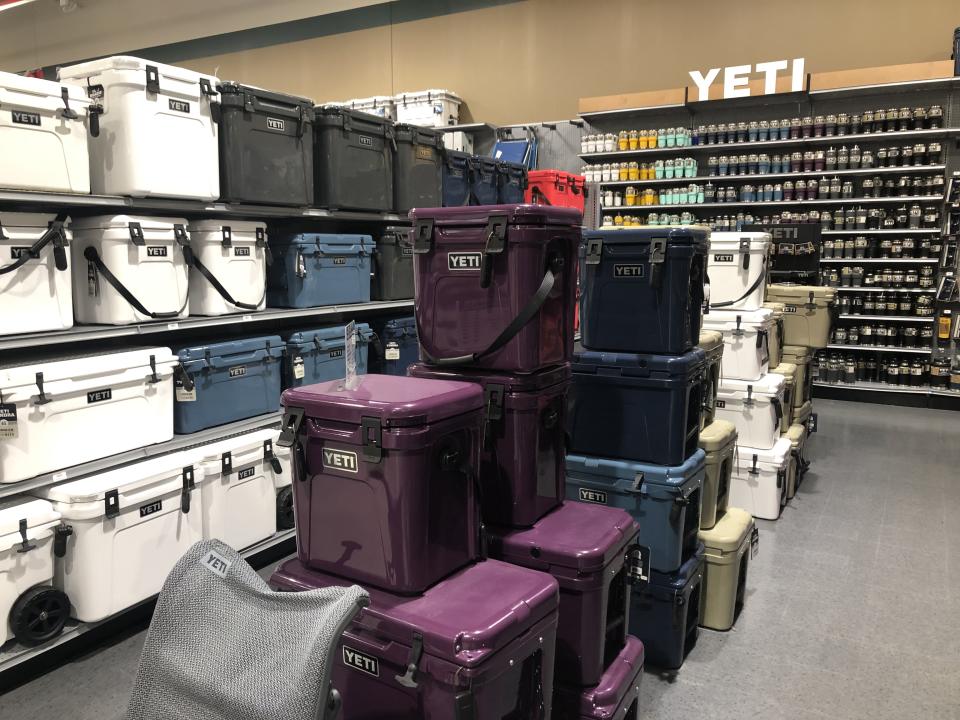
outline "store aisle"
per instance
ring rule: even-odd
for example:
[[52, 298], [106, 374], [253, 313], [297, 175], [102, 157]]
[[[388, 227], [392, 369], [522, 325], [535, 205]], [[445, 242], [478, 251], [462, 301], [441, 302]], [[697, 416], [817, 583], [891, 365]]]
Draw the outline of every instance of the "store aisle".
[[[817, 400], [821, 428], [808, 445], [814, 464], [799, 493], [777, 523], [761, 521], [760, 554], [751, 562], [746, 609], [731, 633], [702, 632], [697, 646], [675, 678], [645, 674], [640, 717], [675, 720], [718, 720], [760, 717], [811, 720], [815, 718], [960, 720], [960, 520], [960, 421], [954, 413]], [[143, 632], [133, 632], [0, 696], [0, 715], [5, 720], [24, 720], [69, 714], [72, 720], [109, 720], [122, 717], [143, 639]]]

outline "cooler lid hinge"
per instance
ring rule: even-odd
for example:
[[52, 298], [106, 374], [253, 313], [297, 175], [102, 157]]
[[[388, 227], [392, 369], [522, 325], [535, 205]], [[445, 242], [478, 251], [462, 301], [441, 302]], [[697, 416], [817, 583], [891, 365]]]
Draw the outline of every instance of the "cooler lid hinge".
[[159, 81], [159, 74], [157, 66], [147, 65], [145, 69], [146, 81], [146, 92], [157, 94], [160, 92]]
[[185, 466], [182, 470], [181, 512], [185, 514], [189, 513], [191, 508], [191, 491], [195, 488], [194, 477], [194, 470], [193, 466]]
[[104, 515], [106, 519], [111, 519], [117, 517], [120, 513], [119, 498], [118, 489], [113, 489], [105, 492], [104, 495]]
[[279, 460], [276, 456], [273, 449], [273, 441], [268, 439], [263, 442], [264, 461], [269, 464], [275, 474], [282, 474], [282, 466]]
[[382, 458], [382, 428], [381, 419], [374, 417], [361, 417], [362, 451], [362, 455], [364, 460], [368, 462], [379, 463]]
[[74, 534], [72, 525], [62, 524], [55, 527], [54, 548], [54, 554], [56, 558], [63, 558], [66, 554], [67, 539]]
[[747, 270], [750, 264], [750, 242], [749, 238], [741, 238], [739, 242], [739, 251], [742, 257], [742, 269]]
[[291, 407], [286, 410], [281, 422], [281, 432], [276, 444], [281, 447], [292, 447], [294, 444], [305, 414], [304, 408]]
[[434, 219], [418, 219], [414, 225], [413, 246], [413, 250], [414, 254], [426, 254], [432, 252], [434, 229]]
[[133, 244], [137, 246], [144, 246], [145, 244], [144, 236], [141, 224], [138, 222], [130, 222], [128, 225], [130, 239]]
[[403, 675], [396, 675], [395, 680], [401, 685], [408, 688], [418, 688], [417, 675], [419, 670], [418, 665], [423, 653], [423, 635], [419, 632], [413, 632], [413, 640], [405, 672]]
[[232, 454], [229, 450], [221, 454], [221, 475], [229, 475], [232, 471]]
[[39, 391], [39, 394], [37, 398], [34, 402], [35, 405], [43, 405], [48, 403], [52, 400], [46, 396], [44, 389], [44, 377], [42, 371], [35, 374], [35, 383]]
[[20, 546], [17, 551], [18, 554], [26, 553], [36, 548], [36, 545], [29, 542], [27, 535], [28, 527], [28, 522], [26, 518], [21, 518], [19, 521], [19, 533], [21, 537], [21, 541]]
[[599, 238], [596, 238], [588, 240], [585, 258], [585, 265], [599, 265], [602, 257], [603, 244], [603, 240]]

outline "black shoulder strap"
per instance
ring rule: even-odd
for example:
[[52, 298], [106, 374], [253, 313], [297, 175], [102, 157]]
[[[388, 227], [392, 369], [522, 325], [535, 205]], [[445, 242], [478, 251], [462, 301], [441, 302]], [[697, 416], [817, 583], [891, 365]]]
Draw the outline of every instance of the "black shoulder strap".
[[8, 265], [0, 267], [0, 275], [8, 274], [15, 271], [32, 259], [38, 258], [41, 250], [48, 244], [53, 241], [55, 265], [58, 271], [66, 271], [68, 267], [66, 252], [66, 236], [64, 230], [64, 224], [67, 217], [66, 213], [61, 213], [56, 216], [44, 233], [26, 252], [22, 252], [16, 260]]
[[137, 299], [127, 287], [122, 284], [119, 279], [106, 267], [95, 247], [89, 246], [84, 250], [84, 258], [95, 266], [98, 271], [107, 281], [123, 298], [129, 304], [140, 313], [153, 319], [167, 319], [179, 317], [188, 303], [189, 294], [179, 310], [168, 312], [151, 312]]
[[719, 303], [710, 303], [710, 309], [718, 309], [731, 306], [739, 302], [747, 297], [755, 291], [766, 280], [766, 267], [765, 265], [758, 277], [744, 293], [736, 299]]
[[256, 310], [260, 307], [263, 297], [255, 304], [246, 303], [235, 300], [229, 292], [210, 270], [202, 263], [194, 252], [189, 259], [190, 264], [198, 270], [203, 276], [214, 288], [226, 302], [239, 308], [250, 310]]

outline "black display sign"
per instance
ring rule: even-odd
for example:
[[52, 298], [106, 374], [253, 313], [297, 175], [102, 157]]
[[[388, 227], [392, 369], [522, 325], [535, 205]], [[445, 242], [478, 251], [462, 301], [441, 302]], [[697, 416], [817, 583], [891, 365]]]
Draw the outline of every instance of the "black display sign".
[[785, 273], [818, 273], [821, 253], [821, 226], [815, 223], [799, 223], [797, 224], [755, 224], [743, 226], [742, 230], [746, 232], [767, 232], [772, 235], [773, 247], [771, 254], [771, 270], [775, 275]]

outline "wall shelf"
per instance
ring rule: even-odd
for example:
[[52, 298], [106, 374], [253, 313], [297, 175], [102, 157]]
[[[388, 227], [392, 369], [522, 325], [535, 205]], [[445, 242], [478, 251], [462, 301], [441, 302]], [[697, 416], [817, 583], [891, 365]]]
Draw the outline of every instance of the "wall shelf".
[[904, 167], [891, 167], [834, 171], [830, 172], [822, 171], [812, 171], [781, 173], [698, 176], [684, 178], [602, 181], [597, 184], [603, 187], [610, 186], [687, 184], [691, 183], [710, 182], [716, 183], [730, 181], [742, 182], [753, 181], [758, 182], [770, 179], [803, 179], [807, 178], [818, 179], [824, 177], [840, 176], [841, 177], [882, 174], [917, 174], [929, 172], [945, 172], [945, 164]]
[[901, 293], [928, 294], [937, 292], [935, 288], [885, 288], [869, 287], [834, 287], [833, 289], [839, 292], [892, 292]]
[[[942, 202], [943, 196], [912, 196], [888, 198], [861, 198], [810, 200], [772, 201], [742, 202], [738, 201], [706, 203], [692, 203], [621, 206], [602, 207], [604, 213], [625, 210], [648, 210], [693, 209], [719, 209], [735, 207], [741, 208], [748, 207], [771, 207], [828, 206], [866, 205], [924, 202]], [[870, 232], [863, 229], [862, 233]]]
[[935, 258], [820, 258], [821, 264], [843, 264], [847, 265], [866, 264], [937, 264], [939, 261]]
[[930, 323], [934, 322], [934, 317], [903, 316], [883, 315], [872, 315], [840, 314], [837, 319], [844, 320], [886, 321], [895, 322], [924, 323]]
[[942, 232], [941, 227], [935, 228], [907, 229], [902, 228], [896, 229], [889, 229], [871, 230], [867, 229], [835, 230], [822, 230], [821, 235], [863, 235], [867, 236], [882, 235], [911, 235], [938, 234]]
[[829, 344], [826, 348], [831, 349], [857, 351], [869, 351], [910, 354], [932, 354], [932, 350], [928, 348], [898, 347], [888, 346], [847, 345], [846, 344]]

